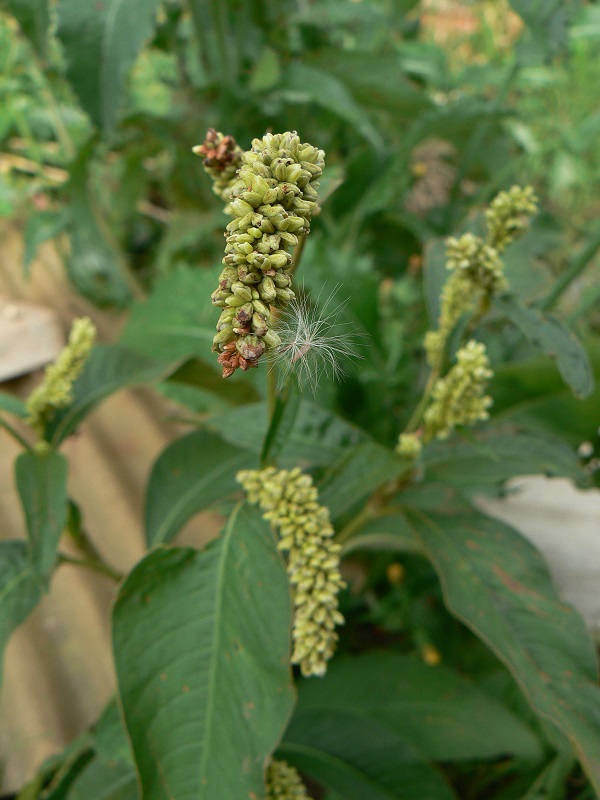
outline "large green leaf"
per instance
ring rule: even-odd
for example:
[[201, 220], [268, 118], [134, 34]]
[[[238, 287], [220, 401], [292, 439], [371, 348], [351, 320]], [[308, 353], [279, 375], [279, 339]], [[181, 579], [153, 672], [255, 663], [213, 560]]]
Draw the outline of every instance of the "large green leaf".
[[58, 543], [67, 522], [68, 510], [67, 479], [68, 463], [65, 457], [59, 453], [51, 451], [47, 453], [25, 452], [18, 457], [15, 467], [16, 482], [24, 512], [30, 545], [32, 567], [36, 575], [44, 579], [44, 584], [48, 584], [50, 575], [55, 565]]
[[269, 526], [255, 509], [235, 509], [222, 536], [200, 552], [187, 548], [161, 548], [148, 554], [131, 573], [122, 587], [114, 609], [113, 640], [119, 691], [128, 733], [141, 779], [144, 800], [219, 800], [223, 798], [264, 797], [263, 770], [266, 759], [279, 741], [294, 702], [289, 662], [289, 637], [291, 602], [287, 576]]
[[292, 721], [278, 754], [347, 800], [437, 800], [451, 800], [456, 797], [441, 775], [421, 754], [395, 731], [380, 723], [367, 717], [341, 711], [306, 712]]
[[518, 475], [543, 473], [548, 476], [563, 476], [581, 481], [586, 477], [580, 465], [575, 449], [554, 436], [520, 433], [508, 428], [487, 431], [467, 439], [453, 437], [449, 440], [432, 442], [425, 450], [423, 458], [428, 479], [461, 489], [469, 494], [499, 489], [506, 480]]
[[121, 761], [107, 762], [95, 756], [86, 766], [74, 782], [65, 800], [139, 800], [138, 785], [135, 769], [131, 765]]
[[229, 444], [216, 434], [202, 430], [191, 433], [170, 444], [160, 455], [154, 465], [149, 480], [146, 501], [146, 541], [149, 546], [162, 542], [169, 542], [191, 516], [240, 489], [235, 479], [238, 470], [256, 467], [256, 455]]
[[[334, 413], [308, 401], [302, 400], [298, 402], [290, 402], [283, 411], [272, 453], [281, 467], [317, 465], [322, 466], [330, 465], [342, 458], [348, 449], [367, 439], [366, 434]], [[268, 410], [266, 403], [258, 403], [231, 410], [211, 418], [206, 424], [231, 443], [260, 454], [269, 426]]]
[[278, 89], [285, 99], [295, 104], [302, 103], [313, 103], [336, 115], [343, 121], [350, 124], [358, 133], [366, 138], [377, 151], [385, 147], [381, 135], [369, 119], [365, 111], [354, 99], [344, 83], [329, 72], [304, 63], [294, 62], [287, 67]]
[[134, 304], [126, 326], [120, 338], [122, 344], [143, 354], [167, 361], [185, 357], [209, 358], [218, 315], [211, 301], [211, 294], [217, 283], [217, 275], [209, 270], [179, 266], [157, 284], [152, 294], [148, 300]]
[[28, 276], [31, 263], [35, 257], [38, 249], [42, 244], [48, 240], [57, 236], [68, 224], [68, 214], [64, 211], [45, 210], [31, 214], [27, 219], [24, 232], [24, 251], [23, 260], [25, 272]]
[[47, 434], [50, 441], [56, 446], [75, 430], [82, 421], [100, 402], [111, 394], [123, 388], [157, 381], [165, 377], [176, 368], [177, 364], [167, 364], [159, 362], [118, 345], [99, 345], [94, 348], [82, 374], [74, 384], [74, 400], [68, 408], [58, 413], [48, 425]]
[[563, 379], [577, 396], [584, 398], [591, 394], [594, 384], [591, 366], [585, 350], [581, 344], [557, 317], [541, 313], [535, 309], [521, 306], [513, 296], [505, 295], [494, 300], [494, 307], [510, 320], [523, 334], [534, 347], [555, 359], [557, 367]]
[[[600, 406], [600, 382], [596, 381], [593, 393], [584, 400], [575, 397], [561, 379], [553, 365], [546, 358], [536, 357], [499, 366], [495, 371], [490, 386], [490, 393], [495, 400], [491, 410], [493, 418], [522, 426], [528, 429], [547, 431], [566, 440], [575, 448], [583, 441], [594, 441], [597, 428], [597, 411]], [[589, 341], [586, 345], [596, 373], [600, 377], [600, 344]]]
[[0, 5], [16, 18], [23, 33], [28, 39], [39, 57], [45, 60], [48, 40], [48, 32], [50, 21], [49, 4], [48, 0], [1, 0]]
[[[365, 721], [374, 720], [389, 728], [431, 759], [443, 761], [494, 758], [510, 754], [526, 759], [538, 759], [543, 755], [540, 743], [527, 725], [507, 708], [469, 680], [448, 667], [426, 665], [421, 660], [396, 653], [382, 651], [334, 659], [322, 681], [302, 681], [299, 685], [298, 706], [294, 716], [300, 719], [307, 713], [336, 711], [350, 714]], [[485, 728], [486, 736], [480, 735]]]
[[505, 524], [474, 512], [468, 515], [439, 517], [409, 510], [407, 517], [439, 575], [447, 604], [451, 611], [478, 635], [506, 665], [536, 712], [554, 725], [569, 739], [596, 789], [600, 792], [600, 693], [595, 652], [581, 617], [574, 610], [557, 599], [545, 564], [533, 546]]
[[320, 489], [320, 502], [329, 507], [333, 520], [370, 495], [378, 486], [394, 479], [407, 470], [407, 462], [392, 451], [373, 441], [366, 441], [358, 445], [344, 455], [328, 472]]
[[0, 681], [2, 676], [2, 656], [7, 642], [13, 630], [23, 622], [39, 601], [41, 594], [41, 585], [31, 566], [28, 544], [23, 541], [0, 541]]
[[580, 0], [510, 0], [510, 5], [524, 20], [526, 27], [518, 43], [517, 51], [520, 59], [524, 64], [535, 64], [541, 61], [548, 61], [567, 47], [569, 34], [569, 27], [580, 5]]
[[[89, 173], [92, 155], [91, 146], [85, 146], [71, 167], [70, 178], [67, 188], [71, 200], [68, 211], [68, 230], [70, 234], [71, 246], [67, 267], [69, 276], [78, 291], [98, 305], [110, 305], [123, 306], [129, 302], [132, 295], [128, 268], [124, 257], [101, 214], [89, 185]], [[80, 3], [80, 8], [93, 8]]]
[[25, 402], [19, 398], [5, 392], [0, 392], [0, 412], [8, 412], [24, 419], [27, 415], [27, 411]]
[[58, 35], [63, 45], [67, 66], [67, 75], [84, 109], [95, 123], [107, 133], [112, 131], [117, 120], [120, 99], [125, 76], [146, 39], [153, 33], [159, 0], [108, 0], [95, 4], [83, 3], [78, 0], [60, 0], [58, 7]]

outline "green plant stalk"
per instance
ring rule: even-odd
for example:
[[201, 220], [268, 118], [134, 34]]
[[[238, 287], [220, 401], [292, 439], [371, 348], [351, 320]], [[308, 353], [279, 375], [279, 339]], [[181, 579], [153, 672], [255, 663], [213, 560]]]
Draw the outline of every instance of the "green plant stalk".
[[4, 428], [23, 448], [29, 452], [32, 452], [32, 447], [22, 435], [9, 423], [2, 417], [0, 417], [0, 427]]
[[117, 583], [121, 582], [124, 576], [100, 559], [84, 558], [78, 558], [70, 556], [64, 553], [59, 553], [58, 560], [58, 564], [68, 564], [85, 568], [105, 575]]

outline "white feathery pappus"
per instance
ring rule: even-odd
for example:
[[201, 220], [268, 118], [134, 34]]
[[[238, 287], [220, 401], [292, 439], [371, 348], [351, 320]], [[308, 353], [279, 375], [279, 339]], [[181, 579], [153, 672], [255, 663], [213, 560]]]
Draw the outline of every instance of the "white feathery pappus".
[[340, 321], [348, 303], [347, 299], [337, 304], [336, 295], [338, 287], [334, 288], [324, 302], [320, 302], [322, 291], [314, 302], [301, 290], [276, 320], [275, 330], [281, 339], [281, 344], [270, 352], [271, 367], [278, 370], [278, 383], [281, 389], [293, 375], [300, 390], [307, 388], [314, 394], [317, 389], [320, 376], [324, 373], [332, 380], [342, 381], [347, 373], [346, 367], [350, 361], [364, 358], [358, 351], [361, 339], [367, 334], [357, 331], [354, 323]]

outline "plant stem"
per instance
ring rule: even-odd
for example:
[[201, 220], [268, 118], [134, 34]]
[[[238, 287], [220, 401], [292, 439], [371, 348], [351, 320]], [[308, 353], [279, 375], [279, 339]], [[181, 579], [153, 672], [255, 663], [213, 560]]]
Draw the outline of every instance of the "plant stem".
[[428, 403], [435, 383], [439, 376], [439, 370], [436, 369], [431, 371], [424, 389], [423, 394], [411, 417], [404, 430], [404, 433], [410, 433], [415, 431], [419, 426], [422, 415]]
[[0, 427], [3, 427], [23, 448], [30, 452], [32, 451], [32, 447], [22, 435], [9, 423], [2, 417], [0, 417]]
[[69, 564], [86, 568], [105, 575], [110, 578], [116, 583], [120, 583], [124, 576], [100, 559], [84, 558], [76, 558], [61, 552], [58, 557], [58, 563]]

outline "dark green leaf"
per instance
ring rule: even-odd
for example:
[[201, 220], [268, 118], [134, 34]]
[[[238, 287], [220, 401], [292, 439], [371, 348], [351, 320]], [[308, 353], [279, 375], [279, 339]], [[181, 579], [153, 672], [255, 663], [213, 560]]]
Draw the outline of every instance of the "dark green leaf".
[[67, 75], [84, 109], [95, 123], [108, 134], [112, 132], [118, 117], [119, 104], [125, 76], [145, 41], [153, 33], [159, 0], [108, 0], [95, 4], [82, 3], [77, 0], [60, 0], [58, 7], [58, 35], [63, 45], [67, 66]]
[[467, 439], [453, 437], [445, 441], [435, 441], [426, 447], [423, 456], [427, 476], [429, 480], [458, 488], [470, 494], [499, 489], [506, 480], [518, 475], [543, 473], [548, 476], [563, 476], [582, 481], [585, 477], [575, 450], [556, 437], [547, 434], [541, 435], [520, 433], [508, 428], [504, 430], [489, 430]]
[[569, 739], [596, 790], [600, 791], [600, 693], [595, 652], [581, 617], [570, 607], [562, 604], [556, 597], [546, 566], [534, 547], [507, 525], [474, 512], [468, 515], [438, 517], [411, 510], [407, 516], [439, 575], [447, 604], [451, 611], [491, 648], [509, 669], [534, 710], [545, 720], [550, 722]]
[[[525, 759], [540, 759], [543, 754], [540, 744], [529, 727], [511, 711], [476, 685], [448, 667], [427, 665], [418, 659], [390, 652], [381, 651], [334, 659], [322, 681], [305, 681], [300, 682], [297, 715], [301, 720], [304, 713], [333, 711], [347, 713], [365, 721], [373, 720], [383, 724], [430, 758], [442, 761], [495, 758], [512, 754]], [[487, 724], [490, 719], [494, 720], [493, 727]], [[485, 728], [486, 736], [480, 734]]]
[[41, 594], [41, 585], [31, 566], [28, 544], [23, 541], [0, 541], [0, 681], [2, 676], [2, 654], [12, 631], [23, 622], [39, 601]]
[[137, 775], [134, 768], [130, 764], [126, 764], [121, 761], [108, 762], [96, 757], [85, 768], [76, 779], [66, 800], [139, 800]]
[[[594, 390], [590, 396], [584, 400], [576, 398], [562, 380], [551, 363], [545, 358], [536, 357], [495, 367], [489, 393], [495, 400], [491, 410], [495, 419], [523, 426], [528, 429], [547, 431], [566, 440], [575, 448], [583, 441], [593, 441], [596, 435], [600, 400], [600, 382], [596, 381]], [[596, 374], [600, 377], [600, 345], [589, 342], [586, 347], [590, 355]]]
[[74, 400], [68, 408], [58, 413], [48, 426], [47, 434], [52, 443], [56, 446], [72, 433], [87, 415], [104, 399], [111, 394], [123, 388], [160, 380], [173, 371], [177, 364], [167, 365], [163, 362], [159, 362], [117, 345], [99, 345], [94, 348], [81, 376], [74, 384]]
[[[299, 404], [291, 403], [284, 410], [281, 422], [281, 429], [286, 435], [277, 437], [276, 453], [279, 466], [284, 467], [316, 465], [323, 466], [329, 465], [341, 458], [348, 449], [367, 438], [362, 431], [331, 412], [309, 401], [302, 400]], [[207, 425], [231, 443], [260, 455], [268, 428], [268, 415], [266, 403], [256, 403], [211, 418]]]
[[518, 43], [517, 51], [521, 61], [525, 64], [534, 64], [544, 61], [548, 61], [566, 48], [568, 43], [569, 27], [580, 4], [579, 0], [510, 0], [510, 5], [523, 19], [527, 26]]
[[359, 532], [343, 543], [341, 554], [345, 555], [357, 550], [368, 550], [394, 552], [415, 552], [420, 553], [422, 549], [420, 543], [414, 534], [403, 515], [399, 513], [387, 513], [372, 519], [360, 528]]
[[333, 519], [337, 518], [369, 495], [377, 488], [386, 482], [394, 479], [407, 470], [407, 462], [392, 451], [373, 441], [364, 441], [346, 453], [328, 472], [320, 488], [320, 502], [328, 507]]
[[158, 549], [148, 554], [126, 579], [116, 602], [113, 619], [114, 650], [119, 689], [128, 734], [141, 777], [144, 800], [236, 798], [263, 796], [263, 770], [266, 759], [278, 743], [294, 702], [289, 663], [289, 636], [291, 605], [287, 576], [272, 533], [257, 511], [245, 507], [234, 511], [222, 536], [200, 552], [186, 548]]
[[25, 516], [33, 571], [48, 585], [51, 572], [55, 566], [58, 543], [67, 522], [68, 510], [67, 481], [68, 463], [65, 457], [59, 453], [52, 451], [47, 453], [26, 452], [19, 455], [15, 466], [16, 482]]
[[29, 274], [29, 268], [36, 254], [39, 247], [46, 241], [58, 235], [68, 225], [68, 216], [62, 211], [41, 211], [30, 215], [27, 220], [24, 233], [24, 254], [23, 259], [26, 276]]
[[131, 349], [160, 360], [170, 361], [180, 358], [198, 357], [209, 362], [217, 315], [210, 297], [216, 285], [216, 275], [211, 271], [180, 266], [159, 282], [148, 300], [134, 304], [127, 324], [121, 336], [120, 342]]
[[571, 754], [560, 754], [550, 762], [540, 774], [536, 781], [520, 800], [562, 800], [565, 796], [565, 787], [568, 776], [572, 770], [574, 765], [574, 760]]
[[424, 291], [430, 323], [433, 328], [437, 328], [440, 311], [440, 295], [449, 273], [446, 267], [447, 261], [445, 239], [429, 240], [424, 249], [423, 256], [423, 269]]
[[[86, 146], [79, 155], [71, 168], [70, 179], [67, 187], [70, 197], [68, 228], [71, 240], [71, 249], [67, 265], [69, 276], [78, 291], [98, 305], [111, 305], [122, 306], [127, 304], [131, 298], [131, 281], [123, 254], [114, 240], [106, 223], [102, 218], [94, 196], [89, 187], [89, 173], [91, 154], [91, 148]], [[91, 7], [84, 4], [79, 7], [86, 10], [89, 15]]]
[[384, 725], [365, 716], [334, 710], [302, 713], [292, 721], [278, 755], [318, 780], [322, 784], [340, 795], [346, 800], [428, 800], [452, 800], [455, 796], [440, 774], [422, 755], [396, 732]]
[[47, 51], [48, 37], [48, 31], [50, 22], [49, 5], [48, 0], [2, 0], [0, 5], [13, 15], [18, 22], [23, 34], [27, 37], [39, 58], [45, 59]]
[[543, 314], [538, 310], [521, 306], [514, 297], [506, 295], [494, 300], [494, 306], [517, 327], [534, 347], [555, 359], [557, 367], [563, 379], [578, 397], [586, 398], [593, 390], [593, 377], [589, 359], [583, 347], [568, 329], [554, 316]]
[[116, 699], [111, 700], [106, 707], [94, 729], [94, 746], [100, 759], [108, 764], [118, 761], [132, 765], [132, 758], [130, 749]]
[[219, 435], [202, 430], [193, 432], [169, 445], [158, 458], [153, 467], [148, 486], [146, 504], [146, 541], [148, 546], [171, 540], [191, 516], [240, 489], [234, 477], [238, 470], [256, 467], [256, 455], [228, 444]]
[[376, 150], [384, 149], [384, 143], [380, 134], [370, 121], [364, 109], [356, 103], [348, 89], [343, 82], [328, 72], [308, 65], [304, 63], [294, 62], [286, 69], [278, 89], [287, 101], [295, 103], [313, 103], [328, 110], [353, 127], [372, 144]]
[[24, 419], [27, 415], [26, 405], [24, 401], [10, 394], [0, 391], [0, 412], [8, 412]]

